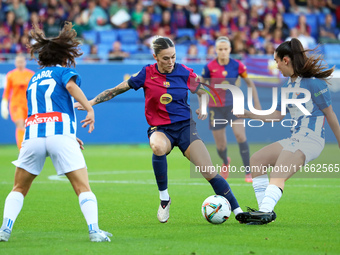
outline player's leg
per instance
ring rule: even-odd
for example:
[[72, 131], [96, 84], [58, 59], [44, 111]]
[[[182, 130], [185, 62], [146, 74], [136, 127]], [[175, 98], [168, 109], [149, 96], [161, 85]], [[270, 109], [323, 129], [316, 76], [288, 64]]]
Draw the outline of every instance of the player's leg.
[[184, 154], [194, 165], [200, 167], [201, 173], [209, 182], [217, 195], [221, 195], [225, 197], [230, 203], [233, 211], [236, 215], [243, 210], [240, 208], [236, 198], [233, 193], [227, 181], [213, 169], [213, 167], [209, 153], [206, 147], [202, 141], [197, 139], [193, 141], [187, 149]]
[[[221, 176], [227, 179], [229, 174], [228, 167], [230, 163], [230, 158], [228, 157], [227, 150], [227, 141], [226, 130], [227, 122], [229, 121], [227, 117], [227, 113], [228, 109], [225, 107], [210, 107], [209, 110], [209, 127], [212, 132], [215, 141], [217, 152], [220, 158], [222, 159], [223, 163], [221, 170]], [[222, 120], [220, 121], [215, 122], [218, 119]]]
[[233, 119], [232, 126], [233, 132], [238, 143], [239, 147], [240, 154], [246, 171], [246, 175], [245, 180], [247, 182], [252, 182], [251, 173], [249, 166], [250, 166], [250, 155], [249, 146], [247, 141], [244, 123], [245, 123], [244, 120], [238, 119], [234, 120]]
[[153, 168], [158, 188], [160, 200], [161, 200], [157, 215], [158, 218], [161, 223], [165, 223], [169, 218], [169, 211], [171, 202], [170, 197], [168, 191], [167, 163], [166, 155], [171, 151], [172, 146], [170, 141], [166, 135], [161, 132], [156, 131], [151, 133], [150, 138], [150, 146], [153, 152], [152, 161]]
[[266, 212], [272, 212], [275, 206], [282, 196], [285, 182], [287, 180], [295, 174], [305, 162], [305, 155], [302, 151], [298, 150], [294, 152], [283, 150], [280, 154], [274, 167], [270, 175], [270, 181], [268, 186], [265, 192], [265, 195], [261, 204], [259, 211]]
[[0, 229], [0, 241], [8, 241], [14, 224], [18, 215], [22, 209], [24, 198], [27, 194], [36, 175], [34, 175], [21, 168], [17, 167], [15, 173], [14, 185], [12, 191], [8, 195], [5, 202], [3, 217], [3, 221], [2, 225]]
[[263, 199], [265, 195], [265, 191], [269, 184], [269, 180], [267, 170], [270, 166], [274, 166], [283, 148], [281, 144], [277, 142], [266, 146], [258, 151], [254, 153], [250, 159], [250, 165], [252, 173], [253, 182], [253, 186], [255, 194], [258, 203], [259, 209]]
[[88, 226], [89, 230], [90, 240], [94, 242], [101, 242], [110, 241], [109, 237], [111, 234], [99, 229], [98, 222], [98, 209], [96, 195], [91, 191], [89, 183], [87, 170], [84, 158], [78, 143], [74, 137], [62, 135], [54, 135], [46, 138], [46, 147], [58, 175], [65, 174], [69, 180], [79, 200], [79, 204]]
[[[35, 177], [40, 174], [44, 164], [46, 156], [45, 138], [37, 138], [33, 139], [25, 140], [22, 144], [22, 148], [20, 151], [19, 156], [17, 160], [12, 162], [16, 167], [15, 177], [14, 182], [13, 190], [9, 194], [5, 202], [4, 215], [3, 224], [0, 231], [0, 237], [3, 241], [7, 241], [12, 230], [15, 221], [22, 208], [24, 198], [28, 192]], [[5, 238], [2, 236], [5, 235]]]

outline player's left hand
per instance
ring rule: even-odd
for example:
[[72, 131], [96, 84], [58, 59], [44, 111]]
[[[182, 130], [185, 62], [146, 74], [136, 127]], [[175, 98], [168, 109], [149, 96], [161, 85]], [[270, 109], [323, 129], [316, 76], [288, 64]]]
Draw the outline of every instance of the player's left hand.
[[91, 133], [94, 129], [94, 121], [95, 123], [94, 111], [92, 110], [93, 111], [89, 111], [85, 119], [80, 122], [85, 124], [82, 125], [83, 129], [84, 128], [88, 126], [89, 124], [89, 131], [87, 132]]
[[197, 116], [198, 114], [198, 119], [203, 120], [205, 120], [207, 118], [207, 114], [201, 114], [201, 113], [200, 109], [197, 109], [196, 112]]
[[80, 146], [81, 150], [84, 150], [83, 144], [84, 146], [84, 144], [82, 140], [78, 138], [76, 138], [76, 139]]

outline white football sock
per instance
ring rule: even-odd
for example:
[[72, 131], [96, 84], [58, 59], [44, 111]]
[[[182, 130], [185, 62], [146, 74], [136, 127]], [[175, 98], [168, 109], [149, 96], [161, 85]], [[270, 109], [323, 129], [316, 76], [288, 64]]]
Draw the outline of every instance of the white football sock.
[[261, 204], [265, 195], [266, 188], [268, 187], [269, 183], [269, 179], [267, 174], [263, 174], [265, 175], [258, 176], [253, 178], [253, 186], [255, 194], [258, 204], [258, 208], [262, 207], [261, 206]]
[[271, 184], [269, 184], [265, 192], [265, 196], [259, 209], [259, 211], [266, 212], [271, 212], [273, 211], [275, 206], [281, 197], [282, 196], [282, 192], [280, 188], [275, 185]]
[[239, 207], [238, 207], [234, 209], [233, 212], [235, 215], [236, 216], [238, 214], [243, 212], [243, 210]]
[[169, 201], [170, 199], [168, 191], [168, 189], [166, 189], [162, 191], [159, 191], [160, 196], [160, 200], [163, 201]]
[[3, 220], [2, 229], [7, 228], [11, 230], [12, 230], [15, 221], [22, 208], [24, 199], [24, 197], [22, 193], [14, 191], [13, 191], [8, 194], [8, 195], [5, 202], [4, 212], [3, 216]]
[[86, 220], [89, 230], [94, 230], [98, 231], [99, 230], [98, 223], [98, 213], [97, 200], [95, 195], [91, 192], [81, 192], [79, 196], [79, 202], [81, 210]]

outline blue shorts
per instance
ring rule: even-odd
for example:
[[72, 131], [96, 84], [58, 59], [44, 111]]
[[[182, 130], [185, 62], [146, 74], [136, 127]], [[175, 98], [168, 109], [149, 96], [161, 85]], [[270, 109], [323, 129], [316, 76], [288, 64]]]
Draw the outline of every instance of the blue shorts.
[[[232, 112], [233, 106], [225, 106], [223, 107], [209, 107], [209, 128], [212, 130], [219, 130], [224, 128], [232, 121], [234, 121], [238, 119], [236, 116], [232, 114]], [[214, 128], [213, 123], [214, 119], [220, 119], [227, 120], [227, 123], [223, 124], [217, 124]]]
[[182, 121], [167, 125], [155, 126], [150, 126], [147, 132], [149, 139], [152, 134], [152, 133], [156, 131], [164, 133], [170, 141], [171, 143], [171, 150], [172, 150], [174, 146], [178, 146], [184, 156], [184, 154], [187, 149], [192, 142], [196, 140], [201, 140], [201, 139], [198, 135], [196, 127], [196, 122], [191, 119], [189, 120]]

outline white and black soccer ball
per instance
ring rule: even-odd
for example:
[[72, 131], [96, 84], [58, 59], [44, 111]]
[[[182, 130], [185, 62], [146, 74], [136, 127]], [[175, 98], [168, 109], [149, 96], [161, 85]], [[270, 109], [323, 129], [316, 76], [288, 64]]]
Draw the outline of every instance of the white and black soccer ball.
[[203, 217], [209, 222], [213, 224], [220, 224], [224, 222], [230, 217], [231, 213], [231, 207], [229, 202], [225, 197], [218, 195], [212, 195], [205, 199], [203, 203], [201, 208]]

